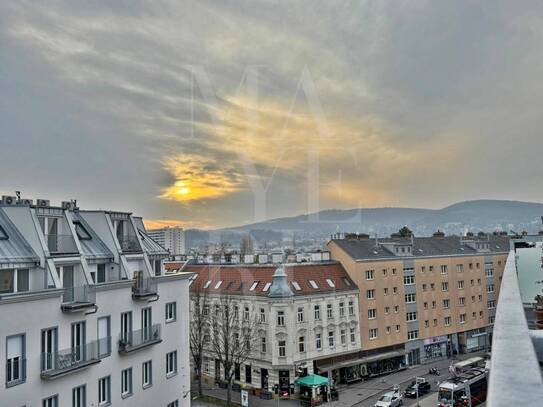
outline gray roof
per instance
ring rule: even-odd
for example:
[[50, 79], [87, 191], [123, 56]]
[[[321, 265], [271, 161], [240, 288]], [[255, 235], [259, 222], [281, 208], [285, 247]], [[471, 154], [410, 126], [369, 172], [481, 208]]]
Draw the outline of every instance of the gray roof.
[[101, 240], [97, 234], [90, 226], [81, 215], [77, 212], [73, 212], [73, 217], [74, 221], [78, 221], [82, 225], [89, 235], [90, 235], [91, 239], [79, 239], [83, 253], [86, 257], [97, 260], [100, 259], [110, 259], [114, 258], [114, 256], [105, 243]]
[[387, 243], [391, 243], [411, 245], [411, 238], [382, 238], [378, 239], [379, 245], [377, 246], [374, 238], [364, 239], [359, 240], [355, 239], [333, 239], [332, 241], [348, 254], [352, 258], [356, 260], [387, 259], [394, 258], [399, 259], [436, 256], [467, 255], [480, 255], [496, 253], [503, 253], [509, 251], [509, 236], [489, 235], [484, 238], [473, 237], [474, 241], [489, 242], [489, 249], [486, 251], [478, 251], [474, 248], [462, 243], [461, 237], [457, 236], [433, 237], [413, 237], [413, 256], [397, 256], [390, 250], [385, 247]]
[[0, 225], [1, 227], [8, 237], [8, 239], [0, 239], [0, 264], [34, 263], [39, 263], [39, 258], [31, 247], [26, 241], [18, 230], [1, 208], [0, 209]]
[[163, 256], [168, 256], [169, 254], [167, 250], [154, 240], [143, 230], [139, 229], [139, 231], [141, 238], [143, 249], [146, 252], [150, 255]]

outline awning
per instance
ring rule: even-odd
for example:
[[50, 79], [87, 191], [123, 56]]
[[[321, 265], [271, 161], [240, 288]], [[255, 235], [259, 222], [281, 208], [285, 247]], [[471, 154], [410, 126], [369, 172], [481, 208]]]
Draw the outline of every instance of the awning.
[[325, 386], [329, 384], [329, 382], [328, 378], [314, 374], [297, 379], [295, 382], [295, 384], [302, 386], [314, 388], [315, 387]]
[[389, 359], [396, 357], [400, 357], [405, 355], [409, 352], [405, 351], [393, 351], [371, 356], [334, 363], [326, 365], [318, 365], [319, 370], [332, 370], [355, 365], [369, 363], [382, 360]]

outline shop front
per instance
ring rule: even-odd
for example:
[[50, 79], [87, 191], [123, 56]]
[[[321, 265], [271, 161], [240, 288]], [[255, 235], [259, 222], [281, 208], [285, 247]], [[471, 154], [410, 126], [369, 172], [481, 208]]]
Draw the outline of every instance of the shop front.
[[461, 353], [468, 353], [487, 350], [489, 342], [488, 334], [484, 328], [464, 332], [459, 334], [459, 347]]
[[423, 343], [424, 345], [424, 353], [425, 361], [429, 362], [435, 360], [446, 358], [450, 355], [450, 350], [449, 339], [447, 335], [442, 336], [438, 336], [430, 338], [424, 339]]

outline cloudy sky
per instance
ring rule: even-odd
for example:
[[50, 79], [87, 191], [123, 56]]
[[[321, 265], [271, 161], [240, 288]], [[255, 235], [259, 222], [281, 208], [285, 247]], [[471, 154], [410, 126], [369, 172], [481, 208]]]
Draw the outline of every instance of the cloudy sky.
[[91, 1], [1, 1], [0, 10], [0, 194], [12, 194], [15, 189], [32, 198], [42, 197], [57, 201], [76, 198], [82, 207], [130, 210], [145, 217], [152, 224], [177, 222], [187, 227], [217, 227], [329, 208], [388, 206], [440, 207], [466, 199], [491, 198], [543, 201], [541, 184], [543, 67], [543, 5], [539, 2], [406, 1], [298, 2], [258, 1], [119, 1], [113, 2]]

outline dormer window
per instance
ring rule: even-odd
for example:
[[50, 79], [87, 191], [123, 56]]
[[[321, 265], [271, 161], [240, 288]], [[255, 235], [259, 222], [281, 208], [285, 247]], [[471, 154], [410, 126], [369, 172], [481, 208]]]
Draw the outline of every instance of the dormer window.
[[77, 235], [80, 240], [91, 240], [92, 238], [91, 236], [84, 226], [78, 221], [74, 221], [73, 223], [75, 227], [75, 230]]
[[9, 238], [6, 232], [0, 224], [0, 240], [8, 240]]

